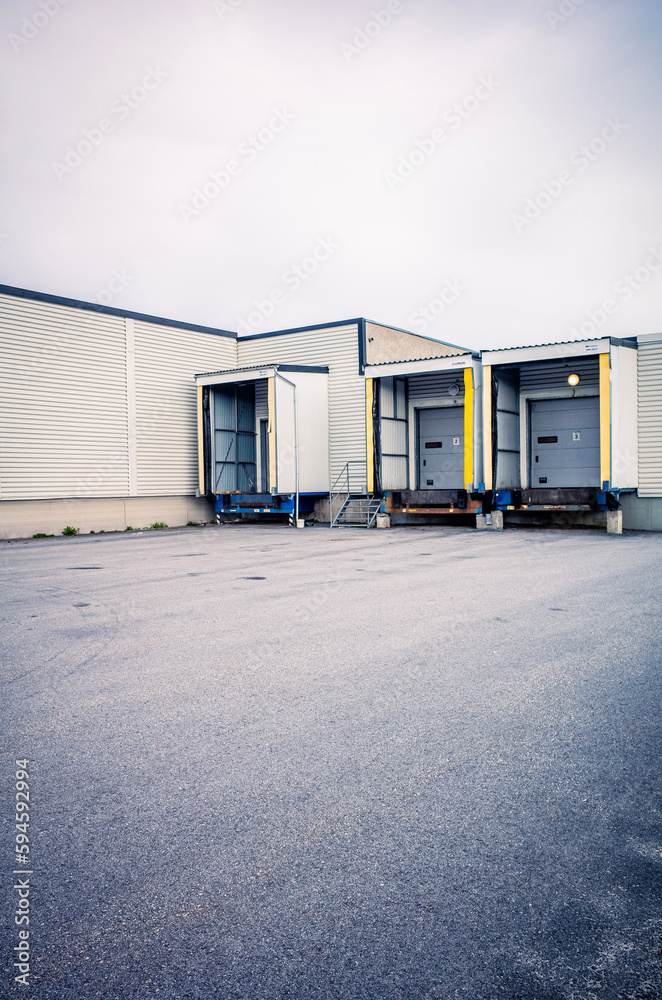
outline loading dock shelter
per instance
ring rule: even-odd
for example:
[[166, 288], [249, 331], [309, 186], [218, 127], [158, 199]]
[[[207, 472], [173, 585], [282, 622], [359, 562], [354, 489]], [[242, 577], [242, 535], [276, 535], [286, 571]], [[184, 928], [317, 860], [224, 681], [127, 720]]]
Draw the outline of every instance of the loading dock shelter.
[[252, 513], [287, 514], [290, 519], [313, 510], [316, 502], [329, 493], [328, 367], [283, 364], [196, 375], [199, 437], [199, 488], [201, 494], [214, 499], [217, 517], [225, 513]]
[[446, 357], [367, 365], [366, 370], [367, 388], [373, 424], [373, 479], [385, 498], [385, 510], [394, 515], [468, 514], [482, 511], [482, 502], [477, 493], [482, 476], [482, 369], [478, 355], [463, 348], [453, 347]]
[[483, 419], [485, 510], [520, 511], [569, 510], [617, 510], [621, 493], [634, 492], [638, 484], [638, 450], [637, 417], [638, 396], [636, 340], [601, 339], [482, 352], [484, 394]]

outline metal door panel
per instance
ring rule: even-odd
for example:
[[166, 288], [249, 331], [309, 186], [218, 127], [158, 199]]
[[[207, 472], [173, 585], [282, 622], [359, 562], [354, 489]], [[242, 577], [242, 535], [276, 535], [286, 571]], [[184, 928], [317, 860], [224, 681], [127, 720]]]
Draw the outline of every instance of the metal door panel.
[[543, 400], [531, 400], [530, 405], [530, 481], [532, 487], [566, 488], [575, 487], [600, 487], [599, 396]]
[[418, 409], [418, 436], [419, 446], [418, 465], [420, 489], [448, 489], [463, 488], [464, 466], [464, 407], [459, 405], [447, 407], [424, 408]]
[[213, 459], [215, 492], [233, 492], [237, 490], [247, 493], [257, 493], [256, 472], [255, 420], [254, 385], [243, 386], [215, 387], [213, 391]]

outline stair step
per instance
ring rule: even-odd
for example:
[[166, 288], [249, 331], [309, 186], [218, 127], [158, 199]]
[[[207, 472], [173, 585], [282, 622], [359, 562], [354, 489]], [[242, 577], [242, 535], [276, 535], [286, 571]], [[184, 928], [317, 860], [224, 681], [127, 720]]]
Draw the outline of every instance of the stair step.
[[[363, 490], [359, 487], [356, 492], [334, 493], [335, 501], [333, 505], [337, 512], [332, 525], [343, 527], [354, 527], [366, 529], [374, 525], [376, 516], [381, 508], [381, 500], [364, 493], [365, 485]], [[339, 509], [336, 508], [339, 501]]]

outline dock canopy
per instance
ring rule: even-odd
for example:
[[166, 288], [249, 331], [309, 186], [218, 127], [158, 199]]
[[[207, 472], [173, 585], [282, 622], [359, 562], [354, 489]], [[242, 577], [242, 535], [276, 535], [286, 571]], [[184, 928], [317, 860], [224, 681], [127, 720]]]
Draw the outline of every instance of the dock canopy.
[[198, 441], [200, 493], [209, 496], [232, 493], [261, 494], [325, 493], [329, 488], [328, 433], [328, 368], [319, 366], [280, 364], [203, 373], [195, 376], [198, 401]]

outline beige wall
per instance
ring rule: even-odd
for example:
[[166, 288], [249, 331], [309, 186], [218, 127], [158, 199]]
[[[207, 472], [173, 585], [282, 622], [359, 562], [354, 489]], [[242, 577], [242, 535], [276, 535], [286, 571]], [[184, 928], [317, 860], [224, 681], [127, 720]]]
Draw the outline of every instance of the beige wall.
[[77, 527], [82, 535], [93, 531], [123, 531], [129, 526], [136, 528], [145, 528], [156, 522], [164, 522], [170, 527], [186, 525], [188, 521], [208, 522], [214, 519], [214, 507], [204, 499], [191, 496], [165, 496], [167, 497], [68, 499], [0, 502], [0, 539], [25, 538], [40, 532], [47, 534], [60, 535], [66, 526]]
[[367, 322], [366, 327], [366, 364], [374, 364], [452, 356], [466, 353], [465, 349], [456, 347], [425, 337]]

